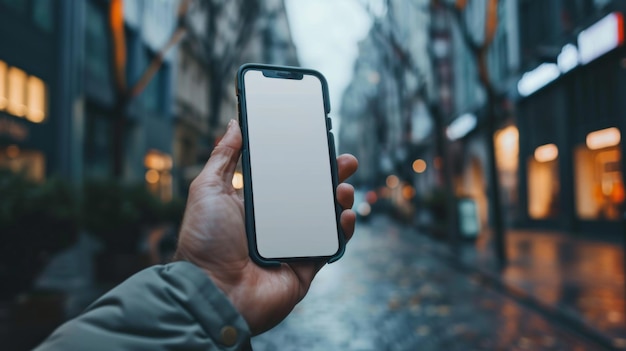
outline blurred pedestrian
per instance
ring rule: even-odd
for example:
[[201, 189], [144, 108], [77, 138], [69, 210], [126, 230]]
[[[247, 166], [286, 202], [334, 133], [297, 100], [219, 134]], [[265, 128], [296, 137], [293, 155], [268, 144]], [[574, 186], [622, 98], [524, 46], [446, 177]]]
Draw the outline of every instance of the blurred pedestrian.
[[[241, 132], [237, 123], [231, 121], [224, 137], [216, 147], [201, 174], [192, 182], [177, 248], [173, 263], [154, 266], [136, 274], [97, 300], [79, 316], [58, 328], [37, 350], [211, 350], [215, 349], [244, 350], [250, 348], [250, 337], [268, 330], [282, 321], [306, 294], [313, 279], [324, 263], [306, 262], [283, 264], [278, 268], [262, 268], [253, 263], [248, 255], [243, 202], [232, 186], [232, 180], [242, 145]], [[355, 216], [351, 209], [354, 193], [352, 186], [341, 183], [337, 189], [337, 199], [344, 209], [339, 221], [348, 240], [354, 234]], [[337, 158], [340, 181], [345, 180], [357, 170], [357, 161], [352, 155], [342, 155]]]

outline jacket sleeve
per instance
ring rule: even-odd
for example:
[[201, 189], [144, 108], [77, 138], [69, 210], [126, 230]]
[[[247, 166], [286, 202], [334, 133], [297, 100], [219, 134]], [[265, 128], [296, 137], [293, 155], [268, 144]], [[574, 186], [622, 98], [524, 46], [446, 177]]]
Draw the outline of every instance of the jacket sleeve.
[[41, 351], [56, 350], [231, 350], [250, 350], [250, 331], [244, 319], [201, 269], [188, 262], [176, 262], [170, 264], [148, 268], [136, 274], [103, 296], [86, 309], [81, 315], [61, 326], [36, 349]]

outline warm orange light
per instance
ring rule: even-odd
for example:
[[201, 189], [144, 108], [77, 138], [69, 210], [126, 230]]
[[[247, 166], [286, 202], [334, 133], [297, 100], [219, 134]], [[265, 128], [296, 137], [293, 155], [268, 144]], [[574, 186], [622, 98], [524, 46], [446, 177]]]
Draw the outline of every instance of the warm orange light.
[[398, 177], [394, 175], [391, 175], [386, 178], [386, 183], [389, 188], [396, 188], [399, 184], [399, 179]]
[[151, 169], [146, 172], [145, 177], [146, 181], [150, 184], [154, 184], [158, 182], [160, 178], [159, 172], [153, 169]]
[[427, 166], [426, 162], [422, 159], [418, 159], [414, 161], [412, 165], [414, 172], [418, 173], [422, 173], [426, 171]]
[[2, 110], [6, 109], [8, 102], [7, 92], [6, 90], [7, 70], [8, 68], [6, 63], [5, 62], [0, 60], [0, 110]]
[[232, 184], [234, 188], [238, 190], [243, 188], [244, 183], [243, 182], [243, 175], [239, 172], [235, 172], [232, 180]]
[[26, 115], [28, 120], [34, 123], [40, 123], [45, 120], [46, 90], [44, 82], [40, 79], [33, 76], [29, 76], [27, 84], [27, 111]]
[[413, 198], [415, 194], [415, 191], [413, 187], [409, 185], [405, 185], [402, 189], [402, 195], [405, 200], [409, 200]]
[[618, 128], [612, 127], [606, 129], [595, 131], [588, 134], [586, 138], [586, 143], [587, 147], [591, 150], [595, 150], [609, 147], [618, 145], [621, 140], [621, 134]]
[[548, 162], [557, 159], [558, 155], [558, 149], [556, 145], [554, 144], [547, 144], [537, 148], [534, 153], [534, 156], [537, 162]]
[[509, 171], [513, 172], [517, 170], [518, 166], [519, 146], [519, 130], [514, 126], [509, 126], [496, 133], [495, 140], [497, 165], [499, 170], [504, 171]]
[[20, 150], [18, 146], [16, 145], [9, 145], [6, 149], [6, 153], [9, 158], [16, 158], [18, 155], [19, 157]]
[[144, 164], [146, 168], [154, 169], [159, 171], [170, 170], [173, 165], [172, 159], [170, 156], [157, 151], [152, 150], [147, 153], [144, 159]]
[[123, 92], [126, 90], [126, 80], [125, 76], [126, 68], [126, 46], [124, 28], [124, 16], [123, 9], [124, 5], [123, 0], [111, 0], [110, 4], [109, 23], [111, 31], [113, 46], [113, 51], [114, 69], [116, 81], [119, 90]]
[[21, 117], [25, 116], [26, 112], [25, 96], [26, 76], [26, 72], [14, 67], [10, 67], [8, 70], [8, 104], [7, 108], [8, 112], [16, 116]]

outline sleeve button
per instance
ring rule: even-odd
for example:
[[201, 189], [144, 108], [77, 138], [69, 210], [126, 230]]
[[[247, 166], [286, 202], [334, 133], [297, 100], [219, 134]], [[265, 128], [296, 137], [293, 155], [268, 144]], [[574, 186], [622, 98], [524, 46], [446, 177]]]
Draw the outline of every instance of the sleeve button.
[[235, 345], [237, 341], [238, 333], [236, 329], [234, 327], [230, 326], [226, 326], [221, 329], [220, 334], [221, 342], [226, 346], [231, 346]]

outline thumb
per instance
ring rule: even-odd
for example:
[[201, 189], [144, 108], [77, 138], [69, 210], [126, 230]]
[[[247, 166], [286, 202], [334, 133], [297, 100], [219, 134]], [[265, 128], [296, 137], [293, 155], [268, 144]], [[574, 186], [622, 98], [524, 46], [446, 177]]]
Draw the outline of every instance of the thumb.
[[231, 183], [238, 161], [242, 144], [242, 138], [240, 129], [238, 124], [235, 120], [231, 120], [228, 125], [226, 132], [212, 152], [210, 157], [199, 177], [202, 179], [220, 179], [229, 184]]

